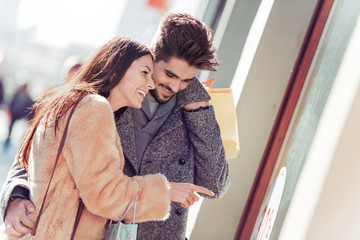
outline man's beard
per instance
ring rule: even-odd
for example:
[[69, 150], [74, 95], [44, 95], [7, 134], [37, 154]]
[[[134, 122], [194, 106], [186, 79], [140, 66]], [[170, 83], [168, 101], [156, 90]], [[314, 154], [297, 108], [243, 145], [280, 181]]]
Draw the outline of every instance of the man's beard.
[[166, 99], [162, 99], [159, 97], [159, 93], [155, 90], [157, 89], [155, 89], [149, 90], [150, 93], [157, 102], [161, 104], [166, 103], [170, 100], [170, 98]]
[[[170, 97], [168, 98], [161, 98], [161, 97], [159, 93], [156, 89], [157, 88], [153, 89], [149, 90], [149, 91], [153, 97], [158, 103], [162, 104], [166, 103], [173, 97], [175, 93]], [[161, 85], [160, 83], [159, 88], [162, 87], [172, 92], [173, 92], [171, 88], [164, 85]]]

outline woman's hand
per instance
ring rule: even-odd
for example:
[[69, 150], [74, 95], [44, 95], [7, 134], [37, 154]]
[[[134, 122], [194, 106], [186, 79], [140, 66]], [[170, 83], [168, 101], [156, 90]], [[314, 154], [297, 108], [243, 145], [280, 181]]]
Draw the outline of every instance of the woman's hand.
[[170, 182], [171, 190], [171, 201], [180, 203], [182, 207], [186, 208], [192, 205], [197, 201], [200, 199], [196, 192], [205, 194], [210, 196], [214, 196], [213, 192], [203, 187], [188, 183], [180, 183]]

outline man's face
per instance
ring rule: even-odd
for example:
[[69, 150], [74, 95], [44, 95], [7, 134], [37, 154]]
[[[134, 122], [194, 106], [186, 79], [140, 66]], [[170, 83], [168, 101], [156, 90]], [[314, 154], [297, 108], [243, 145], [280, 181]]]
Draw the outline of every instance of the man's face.
[[178, 92], [185, 89], [191, 81], [195, 80], [195, 76], [198, 70], [198, 69], [194, 67], [189, 65], [186, 61], [175, 57], [171, 57], [168, 62], [160, 61], [154, 64], [154, 69], [153, 78], [155, 85], [155, 89], [149, 91], [158, 103], [165, 103], [170, 100], [173, 95]]

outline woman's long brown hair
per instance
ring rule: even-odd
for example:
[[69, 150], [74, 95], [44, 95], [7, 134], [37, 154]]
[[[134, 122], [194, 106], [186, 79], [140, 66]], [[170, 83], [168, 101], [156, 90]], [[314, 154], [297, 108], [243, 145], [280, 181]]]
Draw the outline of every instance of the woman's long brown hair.
[[66, 113], [66, 112], [86, 95], [91, 94], [99, 94], [107, 98], [110, 94], [110, 91], [117, 85], [133, 62], [135, 60], [143, 56], [148, 55], [152, 56], [150, 50], [144, 45], [128, 37], [115, 37], [97, 51], [94, 56], [84, 64], [70, 81], [65, 82], [61, 85], [48, 90], [32, 107], [32, 113], [33, 117], [30, 122], [30, 126], [21, 144], [17, 154], [17, 159], [19, 166], [27, 169], [29, 164], [29, 156], [34, 135], [41, 119], [45, 117], [45, 130], [50, 117], [54, 119], [55, 126], [54, 128], [55, 134], [58, 127], [59, 121]]

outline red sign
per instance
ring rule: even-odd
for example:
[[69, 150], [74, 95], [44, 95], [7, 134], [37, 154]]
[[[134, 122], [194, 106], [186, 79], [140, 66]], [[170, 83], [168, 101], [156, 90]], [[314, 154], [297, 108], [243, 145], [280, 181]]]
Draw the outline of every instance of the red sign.
[[280, 203], [283, 193], [286, 177], [286, 167], [282, 167], [273, 185], [271, 190], [268, 194], [265, 200], [261, 209], [263, 209], [261, 216], [258, 216], [257, 220], [250, 239], [253, 240], [267, 240], [270, 238], [271, 232], [273, 228]]
[[147, 2], [148, 6], [156, 9], [160, 11], [163, 11], [167, 9], [167, 0], [147, 0]]

